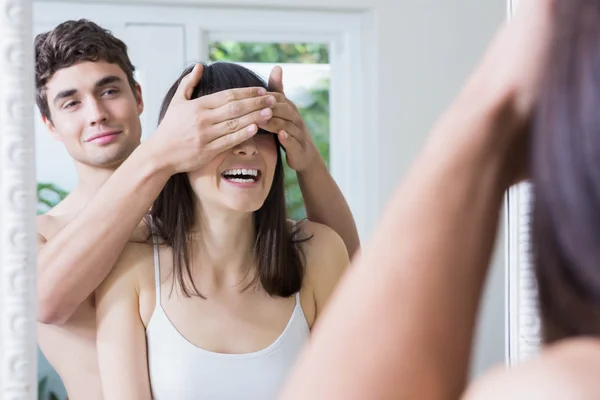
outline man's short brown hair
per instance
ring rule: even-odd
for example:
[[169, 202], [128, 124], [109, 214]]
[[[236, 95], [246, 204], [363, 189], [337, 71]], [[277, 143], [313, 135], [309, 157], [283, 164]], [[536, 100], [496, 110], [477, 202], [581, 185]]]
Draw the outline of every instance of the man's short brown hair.
[[36, 101], [42, 115], [50, 120], [50, 113], [46, 91], [46, 85], [49, 79], [59, 70], [70, 66], [81, 61], [103, 61], [118, 65], [124, 72], [133, 90], [135, 87], [134, 68], [127, 53], [127, 47], [124, 42], [117, 38], [108, 30], [104, 29], [95, 23], [85, 19], [65, 21], [50, 31], [37, 35], [35, 39], [35, 69]]

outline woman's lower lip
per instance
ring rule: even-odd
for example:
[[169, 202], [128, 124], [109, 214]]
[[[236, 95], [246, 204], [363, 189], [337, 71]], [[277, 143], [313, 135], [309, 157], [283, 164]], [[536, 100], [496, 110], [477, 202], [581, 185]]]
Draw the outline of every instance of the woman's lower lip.
[[233, 186], [240, 188], [251, 188], [256, 186], [257, 185], [259, 180], [253, 181], [242, 182], [238, 182], [232, 181], [226, 178], [223, 178], [224, 181]]

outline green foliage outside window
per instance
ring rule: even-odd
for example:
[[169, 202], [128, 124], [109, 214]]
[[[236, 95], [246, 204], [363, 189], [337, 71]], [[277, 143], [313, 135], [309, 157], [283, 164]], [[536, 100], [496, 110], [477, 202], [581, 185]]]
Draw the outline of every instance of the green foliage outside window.
[[328, 49], [327, 45], [310, 43], [265, 43], [261, 42], [257, 43], [239, 42], [214, 42], [210, 44], [209, 53], [211, 61], [255, 62], [260, 63], [295, 63], [318, 64], [329, 64]]

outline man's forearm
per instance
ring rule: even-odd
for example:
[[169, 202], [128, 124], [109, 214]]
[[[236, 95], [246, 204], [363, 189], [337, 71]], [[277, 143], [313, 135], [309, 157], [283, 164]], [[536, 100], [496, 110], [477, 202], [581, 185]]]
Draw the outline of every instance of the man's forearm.
[[496, 127], [494, 112], [488, 115], [470, 110], [478, 101], [475, 95], [470, 101], [456, 105], [437, 127], [423, 152], [395, 194], [369, 244], [364, 246], [354, 266], [348, 272], [321, 319], [310, 344], [301, 358], [282, 399], [399, 399], [457, 399], [465, 384], [477, 307], [492, 250], [503, 195], [498, 162], [484, 157], [491, 155], [486, 141]]
[[38, 254], [38, 286], [39, 308], [38, 320], [45, 323], [64, 323], [81, 303], [97, 288], [110, 271], [126, 244], [168, 179], [170, 174], [164, 172], [142, 144], [112, 175], [83, 210], [43, 246]]
[[326, 225], [335, 231], [343, 240], [351, 259], [360, 246], [359, 237], [354, 219], [350, 209], [341, 191], [332, 177], [323, 161], [319, 159], [318, 163], [307, 170], [298, 174], [298, 181], [303, 196], [308, 219], [312, 221]]

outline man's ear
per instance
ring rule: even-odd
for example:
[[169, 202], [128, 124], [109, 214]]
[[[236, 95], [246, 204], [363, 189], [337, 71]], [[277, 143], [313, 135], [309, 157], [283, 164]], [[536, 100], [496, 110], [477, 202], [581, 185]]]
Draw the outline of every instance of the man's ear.
[[50, 119], [46, 116], [42, 116], [42, 120], [44, 124], [50, 133], [53, 138], [54, 139], [58, 141], [62, 141], [62, 139], [55, 129], [55, 127]]
[[144, 109], [144, 104], [142, 94], [142, 89], [140, 84], [136, 82], [135, 84], [134, 97], [135, 95], [138, 111], [138, 115], [141, 115]]

